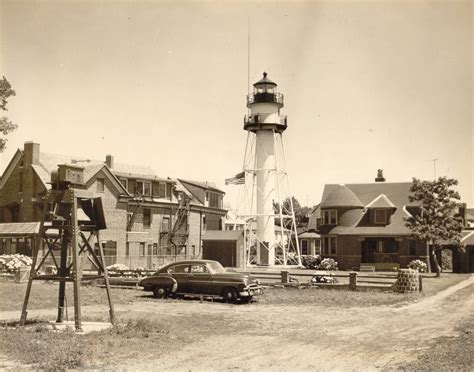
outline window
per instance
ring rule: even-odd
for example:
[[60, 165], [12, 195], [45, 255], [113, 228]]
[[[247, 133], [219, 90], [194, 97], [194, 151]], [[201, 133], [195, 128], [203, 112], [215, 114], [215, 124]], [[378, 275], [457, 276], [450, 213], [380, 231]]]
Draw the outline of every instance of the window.
[[302, 239], [301, 242], [301, 254], [304, 255], [308, 255], [308, 241], [306, 239]]
[[157, 243], [153, 243], [153, 250], [152, 254], [155, 256], [159, 255], [158, 254], [158, 245]]
[[98, 178], [96, 182], [97, 188], [97, 192], [104, 192], [105, 190], [105, 179], [102, 178]]
[[189, 266], [185, 265], [176, 265], [168, 268], [167, 271], [169, 273], [188, 273], [189, 271]]
[[143, 195], [143, 182], [141, 181], [136, 181], [135, 188], [135, 194]]
[[316, 228], [318, 231], [321, 225], [321, 218], [317, 218], [316, 221]]
[[152, 184], [150, 181], [136, 180], [135, 185], [134, 194], [139, 195], [147, 196], [151, 196], [152, 194]]
[[203, 215], [202, 218], [202, 230], [205, 231], [207, 230], [207, 220], [206, 215]]
[[130, 243], [128, 242], [126, 242], [125, 253], [126, 256], [129, 256], [130, 254]]
[[147, 252], [148, 256], [152, 256], [153, 252], [153, 246], [152, 244], [148, 244], [147, 247]]
[[337, 224], [337, 210], [333, 209], [329, 209], [327, 210], [323, 210], [323, 224], [326, 225], [333, 224]]
[[320, 255], [321, 253], [321, 241], [318, 237], [318, 239], [315, 239], [315, 252], [313, 253]]
[[164, 217], [162, 218], [161, 227], [161, 232], [166, 232], [170, 231], [170, 218], [168, 217]]
[[216, 208], [220, 208], [220, 195], [216, 193], [208, 193], [209, 197], [209, 207]]
[[148, 208], [144, 208], [143, 211], [143, 226], [148, 228], [151, 226], [152, 218], [151, 209]]
[[190, 272], [193, 273], [208, 273], [208, 271], [205, 265], [192, 265], [190, 268]]
[[139, 255], [141, 256], [145, 256], [146, 254], [145, 248], [145, 244], [144, 242], [140, 242], [139, 245]]
[[324, 237], [323, 240], [323, 254], [326, 255], [336, 255], [337, 247], [336, 241], [336, 237]]
[[416, 240], [412, 239], [409, 239], [408, 242], [408, 254], [411, 256], [415, 256], [416, 254], [416, 248], [417, 244]]
[[151, 182], [144, 182], [143, 185], [143, 195], [147, 196], [151, 196]]
[[158, 197], [159, 197], [159, 186], [160, 184], [156, 182], [153, 182], [152, 185], [152, 195]]
[[384, 209], [374, 209], [374, 223], [377, 224], [385, 224], [387, 223], [387, 219], [386, 210]]
[[167, 188], [166, 187], [166, 183], [159, 183], [158, 194], [159, 197], [164, 198], [167, 196], [166, 193]]
[[128, 190], [128, 179], [124, 178], [121, 178], [119, 179], [121, 183], [126, 190]]

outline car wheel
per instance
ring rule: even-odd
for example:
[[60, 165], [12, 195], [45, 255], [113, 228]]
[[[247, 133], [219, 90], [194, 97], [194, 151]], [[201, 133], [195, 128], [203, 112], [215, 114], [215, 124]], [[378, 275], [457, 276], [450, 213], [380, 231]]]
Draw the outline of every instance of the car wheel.
[[247, 304], [252, 300], [252, 296], [248, 296], [244, 297], [241, 297], [240, 299], [241, 303], [246, 304]]
[[234, 289], [236, 288], [228, 287], [230, 288], [225, 288], [223, 291], [223, 297], [225, 302], [228, 303], [235, 303], [237, 299], [237, 291]]
[[169, 289], [161, 287], [154, 287], [153, 289], [153, 293], [155, 298], [164, 298], [168, 297], [169, 293]]

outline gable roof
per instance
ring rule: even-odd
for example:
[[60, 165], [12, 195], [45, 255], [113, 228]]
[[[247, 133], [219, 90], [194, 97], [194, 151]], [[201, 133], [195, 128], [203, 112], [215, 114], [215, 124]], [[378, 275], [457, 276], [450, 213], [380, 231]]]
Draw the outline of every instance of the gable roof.
[[4, 171], [1, 178], [0, 179], [0, 188], [1, 190], [4, 186], [9, 177], [21, 159], [23, 154], [22, 150], [17, 149], [17, 150], [7, 166]]
[[380, 194], [380, 195], [368, 204], [367, 203], [366, 208], [396, 208], [396, 206], [388, 199], [386, 195], [382, 194]]
[[186, 183], [203, 189], [213, 191], [220, 193], [225, 194], [225, 192], [215, 187], [215, 185], [206, 181], [205, 182], [195, 181], [190, 180], [178, 179], [179, 182], [186, 184]]

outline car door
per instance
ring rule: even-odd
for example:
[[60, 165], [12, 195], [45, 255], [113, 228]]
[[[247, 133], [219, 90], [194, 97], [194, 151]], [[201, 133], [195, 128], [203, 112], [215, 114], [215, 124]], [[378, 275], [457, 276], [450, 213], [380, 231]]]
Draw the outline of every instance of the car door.
[[177, 292], [180, 293], [188, 293], [189, 291], [189, 264], [179, 264], [171, 266], [168, 269], [168, 274], [174, 278], [176, 280], [177, 284]]
[[212, 294], [212, 276], [205, 264], [191, 264], [190, 267], [190, 271], [189, 275], [188, 286], [190, 293], [201, 294]]

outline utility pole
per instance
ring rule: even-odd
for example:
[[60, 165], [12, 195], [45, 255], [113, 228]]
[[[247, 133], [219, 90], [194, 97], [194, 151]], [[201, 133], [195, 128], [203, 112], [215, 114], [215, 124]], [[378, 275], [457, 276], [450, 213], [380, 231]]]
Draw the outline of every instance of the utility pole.
[[440, 160], [439, 159], [435, 158], [431, 160], [433, 161], [434, 176], [434, 180], [436, 180], [436, 161]]

